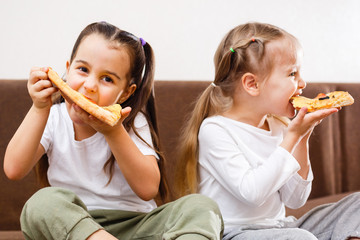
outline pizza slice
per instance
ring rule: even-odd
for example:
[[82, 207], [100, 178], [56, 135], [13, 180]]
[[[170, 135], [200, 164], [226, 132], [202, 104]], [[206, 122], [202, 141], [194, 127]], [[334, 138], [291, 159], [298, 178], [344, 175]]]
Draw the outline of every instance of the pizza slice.
[[296, 96], [291, 98], [290, 100], [293, 105], [295, 109], [299, 110], [303, 107], [307, 107], [308, 108], [308, 112], [312, 112], [317, 110], [329, 108], [337, 108], [351, 105], [355, 102], [354, 101], [353, 97], [347, 92], [343, 91], [336, 91], [325, 94], [323, 93], [318, 94], [318, 96], [312, 99], [301, 96]]
[[119, 120], [121, 116], [121, 107], [118, 103], [110, 106], [105, 107], [101, 107], [94, 103], [90, 101], [90, 100], [80, 93], [71, 88], [66, 82], [61, 79], [55, 71], [49, 68], [48, 73], [49, 78], [53, 83], [55, 85], [59, 88], [59, 90], [76, 104], [87, 112], [95, 117], [113, 127]]

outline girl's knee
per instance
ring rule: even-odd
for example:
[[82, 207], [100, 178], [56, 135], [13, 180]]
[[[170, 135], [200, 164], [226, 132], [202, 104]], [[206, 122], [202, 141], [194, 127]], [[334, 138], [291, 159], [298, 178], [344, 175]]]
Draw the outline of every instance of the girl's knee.
[[199, 194], [191, 194], [181, 198], [178, 200], [181, 208], [185, 208], [187, 212], [191, 212], [192, 214], [201, 215], [207, 215], [211, 212], [211, 215], [216, 215], [220, 217], [221, 219], [221, 213], [219, 208], [216, 202], [210, 198], [206, 196]]
[[197, 208], [202, 208], [204, 207], [209, 208], [214, 210], [218, 210], [219, 209], [217, 204], [215, 201], [208, 197], [204, 195], [198, 194], [191, 194], [184, 197], [183, 198], [185, 204], [191, 206], [193, 206]]
[[294, 236], [295, 237], [291, 239], [302, 240], [317, 240], [317, 238], [310, 232], [306, 230], [297, 228], [293, 228], [289, 236], [290, 237]]
[[46, 209], [47, 205], [48, 202], [52, 200], [48, 199], [51, 198], [53, 190], [51, 187], [46, 187], [48, 188], [43, 188], [39, 190], [28, 199], [24, 206], [24, 210], [31, 211], [31, 210], [35, 210], [35, 215], [37, 211], [38, 213], [37, 209]]
[[46, 218], [49, 214], [55, 210], [65, 202], [73, 202], [76, 197], [73, 193], [67, 190], [59, 188], [53, 187], [47, 187], [39, 190], [26, 202], [24, 206], [21, 214], [21, 218], [27, 218], [31, 217], [33, 219], [41, 219]]
[[217, 239], [222, 234], [224, 226], [220, 211], [216, 202], [209, 198], [203, 195], [197, 194], [190, 194], [179, 199], [172, 203], [172, 210], [173, 216], [171, 219], [173, 222], [169, 225], [175, 224], [184, 227], [181, 231], [183, 232], [185, 228], [190, 233], [196, 233], [200, 228], [204, 236], [213, 236], [207, 239]]
[[[304, 229], [298, 228], [279, 228], [281, 229], [276, 229], [276, 238], [273, 239], [284, 239], [303, 240], [317, 240], [317, 237], [312, 233]], [[269, 231], [273, 232], [273, 229], [269, 229]]]
[[349, 195], [348, 195], [339, 201], [338, 203], [342, 205], [347, 206], [347, 208], [358, 206], [360, 206], [360, 192], [356, 192]]
[[33, 224], [38, 221], [40, 222], [52, 211], [49, 211], [48, 206], [48, 202], [51, 201], [48, 197], [50, 196], [49, 192], [53, 191], [52, 190], [49, 186], [48, 188], [44, 188], [39, 190], [28, 199], [23, 208], [21, 213], [20, 220], [22, 228], [24, 228], [30, 224]]
[[351, 194], [348, 196], [354, 199], [354, 201], [359, 202], [360, 202], [360, 192], [356, 192]]

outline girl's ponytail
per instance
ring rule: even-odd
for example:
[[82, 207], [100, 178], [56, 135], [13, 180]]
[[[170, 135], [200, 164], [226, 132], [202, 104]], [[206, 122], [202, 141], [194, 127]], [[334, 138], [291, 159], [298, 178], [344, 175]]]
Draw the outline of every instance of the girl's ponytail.
[[161, 174], [160, 184], [159, 189], [159, 193], [157, 197], [157, 202], [165, 203], [169, 201], [170, 192], [167, 181], [166, 170], [166, 162], [164, 157], [160, 149], [159, 133], [158, 129], [156, 112], [155, 103], [155, 98], [153, 85], [154, 73], [154, 56], [153, 51], [150, 45], [142, 40], [145, 56], [145, 67], [142, 82], [144, 91], [138, 91], [140, 92], [144, 92], [144, 95], [148, 95], [147, 98], [148, 99], [145, 108], [146, 116], [151, 130], [151, 134], [153, 141], [153, 145], [159, 157], [158, 163]]
[[154, 86], [155, 58], [151, 45], [140, 38], [137, 43], [138, 48], [132, 47], [135, 49], [134, 53], [133, 80], [130, 84], [135, 83], [137, 88], [132, 96], [121, 105], [124, 106], [131, 106], [132, 110], [129, 117], [125, 119], [123, 123], [128, 131], [131, 127], [135, 134], [141, 139], [142, 139], [134, 127], [134, 120], [138, 112], [142, 112], [146, 118], [149, 125], [153, 146], [159, 157], [158, 163], [161, 174], [159, 193], [156, 199], [158, 203], [165, 203], [169, 201], [170, 191], [167, 183], [165, 158], [160, 150], [159, 134], [158, 130], [154, 92]]
[[[139, 87], [144, 90], [140, 91], [139, 91], [138, 95], [142, 93], [139, 92], [143, 92], [145, 98], [148, 99], [146, 104], [143, 104], [147, 107], [145, 107], [150, 119], [149, 119], [151, 123], [156, 122], [155, 106], [154, 93], [153, 85], [154, 79], [154, 56], [153, 51], [151, 47], [148, 43], [144, 43], [143, 47], [145, 55], [145, 64], [143, 72], [144, 72], [141, 82], [142, 84], [143, 85]], [[154, 125], [154, 129], [157, 133], [159, 127], [155, 126]]]
[[[136, 89], [132, 96], [123, 103], [121, 104], [123, 107], [130, 106], [132, 109], [130, 116], [125, 119], [123, 123], [126, 128], [133, 127], [133, 122], [138, 112], [143, 110], [147, 108], [148, 103], [148, 99], [153, 96], [154, 69], [154, 56], [153, 51], [150, 45], [146, 42], [143, 47], [140, 44], [140, 39], [137, 45], [138, 45], [133, 54], [134, 61], [133, 66], [132, 80], [129, 84], [136, 84]], [[148, 114], [152, 114], [151, 112], [147, 112]]]
[[198, 157], [198, 134], [202, 121], [209, 116], [213, 115], [214, 109], [216, 105], [214, 101], [219, 93], [220, 89], [210, 84], [205, 90], [199, 98], [186, 125], [182, 130], [181, 136], [179, 140], [180, 145], [178, 149], [179, 154], [178, 156], [175, 174], [175, 180], [174, 193], [177, 199], [178, 198], [187, 194], [196, 193], [198, 189], [198, 163], [197, 165]]

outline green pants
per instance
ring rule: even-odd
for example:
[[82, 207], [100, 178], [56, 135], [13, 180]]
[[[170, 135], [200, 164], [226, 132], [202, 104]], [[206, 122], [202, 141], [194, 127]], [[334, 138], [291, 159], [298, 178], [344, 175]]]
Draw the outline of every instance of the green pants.
[[104, 229], [119, 239], [123, 240], [130, 239], [190, 239], [194, 240], [199, 239], [221, 239], [223, 231], [223, 222], [218, 208], [215, 202], [208, 198], [199, 194], [189, 195], [159, 207], [148, 213], [144, 213], [116, 210], [99, 210], [87, 211], [86, 207], [82, 201], [72, 192], [64, 189], [52, 187], [48, 187], [40, 190], [31, 197], [26, 203], [22, 211], [20, 220], [23, 233], [26, 239], [42, 240], [43, 239], [72, 239], [79, 240], [88, 238], [89, 236], [100, 229]]

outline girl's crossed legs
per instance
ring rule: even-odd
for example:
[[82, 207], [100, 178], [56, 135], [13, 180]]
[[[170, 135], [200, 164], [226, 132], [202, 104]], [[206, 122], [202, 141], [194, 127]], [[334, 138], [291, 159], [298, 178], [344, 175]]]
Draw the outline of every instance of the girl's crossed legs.
[[256, 229], [256, 225], [250, 229], [234, 230], [224, 236], [223, 240], [262, 239], [284, 239], [305, 240], [316, 239], [325, 240], [332, 239], [336, 240], [355, 239], [360, 239], [360, 192], [358, 192], [350, 195], [335, 203], [332, 203], [319, 206], [311, 210], [296, 221], [291, 223], [285, 223], [283, 228], [278, 228]]
[[130, 239], [176, 239], [180, 240], [191, 239], [195, 240], [216, 239], [220, 239], [222, 234], [223, 225], [221, 215], [216, 203], [209, 198], [196, 194], [186, 196], [175, 201], [161, 206], [148, 213], [144, 213], [116, 210], [101, 210], [87, 211], [85, 206], [81, 200], [72, 192], [61, 188], [49, 187], [40, 190], [32, 196], [24, 206], [21, 216], [21, 224], [22, 230], [26, 239], [34, 239], [38, 240], [47, 239], [75, 239], [77, 240], [86, 239], [95, 232], [104, 229], [115, 237], [123, 240]]

